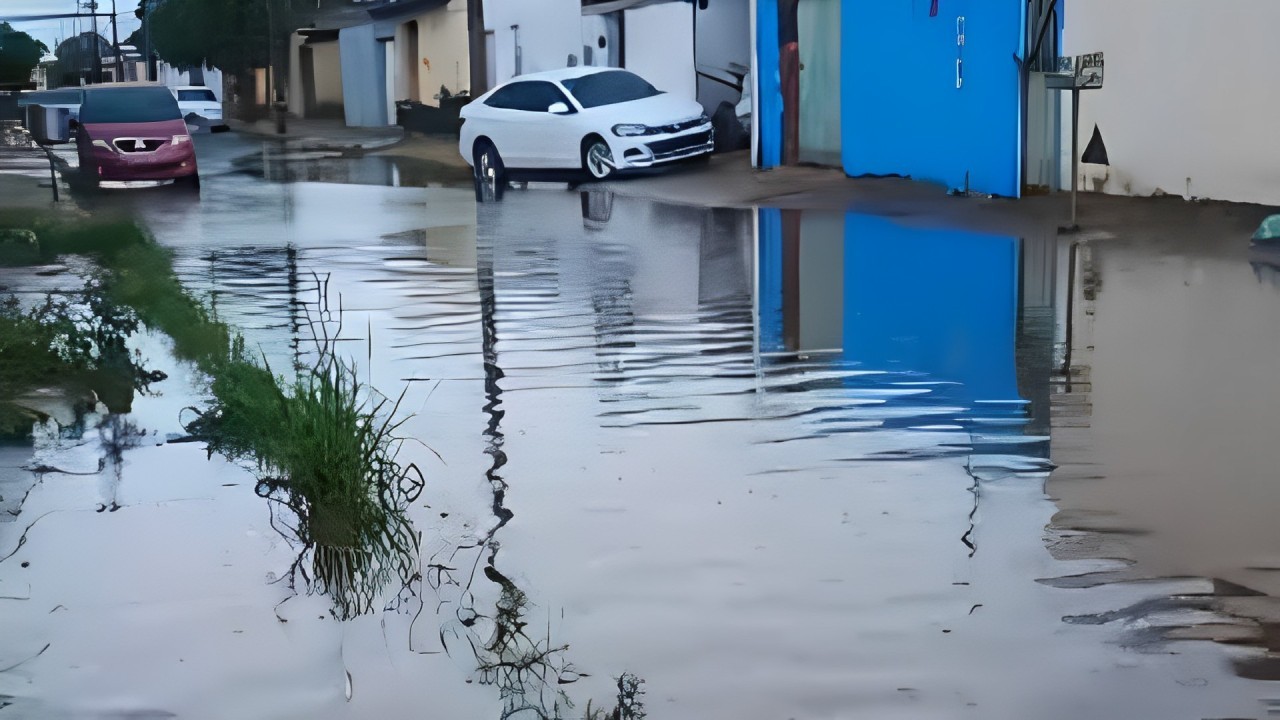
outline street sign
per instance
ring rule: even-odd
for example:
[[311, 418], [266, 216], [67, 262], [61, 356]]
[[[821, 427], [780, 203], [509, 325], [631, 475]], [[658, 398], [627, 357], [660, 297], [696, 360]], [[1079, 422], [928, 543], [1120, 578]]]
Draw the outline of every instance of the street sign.
[[1060, 90], [1078, 90], [1099, 89], [1103, 86], [1105, 66], [1104, 53], [1098, 52], [1073, 57], [1059, 57], [1057, 71], [1045, 74], [1046, 88]]
[[1071, 225], [1063, 230], [1078, 231], [1077, 214], [1077, 199], [1079, 180], [1078, 163], [1080, 159], [1078, 144], [1079, 140], [1079, 119], [1080, 91], [1085, 90], [1100, 89], [1103, 85], [1105, 69], [1104, 52], [1098, 52], [1070, 57], [1059, 57], [1057, 72], [1045, 74], [1046, 89], [1070, 91], [1072, 95], [1072, 176], [1071, 199]]

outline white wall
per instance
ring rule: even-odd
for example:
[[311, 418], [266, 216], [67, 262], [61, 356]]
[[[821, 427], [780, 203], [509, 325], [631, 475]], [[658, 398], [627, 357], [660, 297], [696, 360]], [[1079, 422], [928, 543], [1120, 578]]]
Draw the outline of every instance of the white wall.
[[696, 77], [694, 72], [692, 3], [671, 2], [625, 11], [624, 67], [642, 76], [657, 88], [678, 97], [696, 100]]
[[[707, 10], [697, 10], [695, 47], [697, 67], [707, 73], [727, 69], [731, 62], [750, 67], [752, 62], [751, 10], [753, 4], [748, 0], [719, 0], [708, 3]], [[698, 100], [711, 115], [721, 102], [737, 103], [741, 96], [737, 90], [705, 78], [698, 78]]]
[[[450, 0], [448, 6], [399, 20], [394, 37], [394, 52], [397, 59], [393, 74], [396, 100], [417, 99], [424, 104], [439, 106], [439, 101], [435, 97], [444, 85], [453, 95], [470, 88], [469, 41], [465, 0]], [[408, 23], [417, 21], [417, 54], [412, 58], [413, 49]], [[416, 94], [411, 87], [413, 67], [416, 67], [418, 80]]]
[[496, 68], [493, 74], [499, 84], [515, 77], [515, 33], [510, 26], [519, 24], [519, 38], [522, 51], [522, 72], [527, 73], [566, 67], [569, 54], [576, 55], [581, 63], [582, 21], [580, 0], [486, 0], [484, 9], [486, 29], [494, 32]]
[[[1150, 195], [1158, 189], [1176, 195], [1280, 205], [1280, 83], [1267, 49], [1273, 47], [1280, 22], [1280, 3], [1275, 0], [1123, 0], [1070, 0], [1065, 11], [1064, 54], [1105, 51], [1107, 64], [1104, 88], [1081, 93], [1080, 144], [1082, 152], [1097, 122], [1113, 163], [1099, 189], [1112, 194]], [[1070, 122], [1066, 122], [1063, 147], [1070, 147]], [[1090, 173], [1101, 173], [1100, 167], [1082, 166]]]
[[[182, 71], [167, 63], [157, 62], [157, 81], [167, 86], [174, 87], [191, 85], [189, 71]], [[223, 73], [218, 68], [210, 69], [205, 68], [203, 72], [203, 84], [214, 93], [216, 98], [221, 102], [223, 98]], [[146, 69], [144, 62], [139, 64], [138, 73], [139, 78], [145, 78]]]

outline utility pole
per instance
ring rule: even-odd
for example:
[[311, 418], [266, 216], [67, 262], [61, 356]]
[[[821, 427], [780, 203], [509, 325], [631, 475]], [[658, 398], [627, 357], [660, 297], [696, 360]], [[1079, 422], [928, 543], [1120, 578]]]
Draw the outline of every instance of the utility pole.
[[153, 65], [152, 52], [150, 34], [150, 4], [151, 0], [142, 0], [144, 39], [145, 51], [146, 73], [147, 81], [156, 81]]
[[115, 81], [120, 83], [123, 79], [123, 60], [118, 39], [116, 0], [112, 0], [112, 14], [111, 18], [112, 34], [112, 39], [115, 62]]
[[[93, 24], [91, 55], [93, 56], [92, 79], [94, 83], [102, 83], [102, 70], [100, 46], [99, 45], [100, 36], [98, 32], [97, 15], [98, 3], [94, 0], [85, 0], [79, 6], [90, 11]], [[77, 38], [77, 46], [83, 45], [83, 36]]]

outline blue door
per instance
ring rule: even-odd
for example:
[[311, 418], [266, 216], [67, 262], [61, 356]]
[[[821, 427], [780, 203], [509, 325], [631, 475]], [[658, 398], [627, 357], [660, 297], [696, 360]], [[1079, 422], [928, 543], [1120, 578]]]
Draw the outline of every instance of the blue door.
[[864, 0], [843, 3], [842, 101], [843, 165], [849, 175], [895, 175], [944, 184], [949, 188], [1012, 197], [1019, 197], [1021, 184], [1021, 77], [1018, 60], [1022, 52], [1024, 0]]

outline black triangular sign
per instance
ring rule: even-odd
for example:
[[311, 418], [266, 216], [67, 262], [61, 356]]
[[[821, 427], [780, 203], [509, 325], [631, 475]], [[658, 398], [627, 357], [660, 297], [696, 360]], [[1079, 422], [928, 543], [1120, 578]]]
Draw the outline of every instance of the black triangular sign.
[[1095, 126], [1092, 137], [1084, 151], [1081, 158], [1081, 162], [1109, 166], [1109, 161], [1107, 151], [1098, 127], [1095, 123]]

